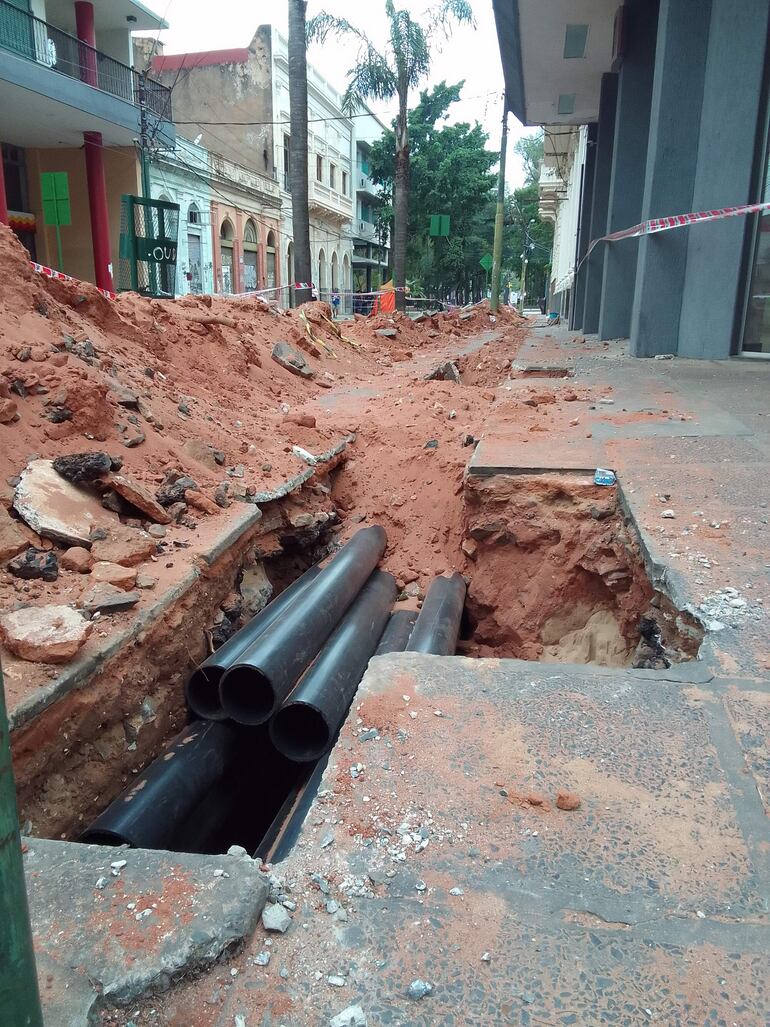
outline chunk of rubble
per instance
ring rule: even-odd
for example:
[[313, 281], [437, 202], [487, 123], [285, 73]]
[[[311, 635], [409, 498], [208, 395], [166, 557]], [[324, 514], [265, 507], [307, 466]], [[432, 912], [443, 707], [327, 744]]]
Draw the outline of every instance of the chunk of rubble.
[[0, 505], [0, 562], [4, 562], [22, 552], [29, 544], [14, 520], [10, 516], [4, 506]]
[[95, 451], [57, 457], [53, 461], [54, 470], [68, 481], [74, 484], [78, 484], [95, 481], [111, 470], [112, 462], [110, 457], [106, 452]]
[[38, 459], [30, 462], [22, 472], [15, 492], [13, 505], [23, 520], [39, 535], [70, 546], [91, 547], [91, 528], [113, 524], [115, 519], [102, 507], [98, 497], [67, 481], [57, 473], [51, 460]]
[[353, 1005], [348, 1007], [332, 1018], [329, 1022], [329, 1027], [368, 1027], [368, 1020], [361, 1006], [359, 1005]]
[[292, 918], [287, 910], [281, 905], [277, 903], [268, 903], [264, 908], [262, 914], [262, 923], [264, 928], [268, 931], [281, 933], [285, 933], [288, 929], [292, 922]]
[[61, 605], [50, 605], [23, 609], [0, 616], [0, 637], [9, 651], [20, 658], [32, 662], [63, 663], [72, 659], [86, 641], [92, 629], [92, 624], [73, 608]]
[[301, 353], [287, 342], [283, 341], [278, 341], [274, 346], [271, 355], [273, 360], [290, 372], [306, 379], [314, 377], [314, 372]]
[[395, 327], [388, 327], [386, 328], [376, 329], [374, 334], [378, 337], [385, 338], [393, 338], [397, 337], [398, 332]]
[[136, 582], [137, 574], [136, 569], [105, 561], [96, 561], [91, 571], [91, 576], [94, 581], [100, 584], [109, 584], [117, 587], [125, 591], [132, 589]]
[[167, 524], [171, 522], [171, 518], [163, 507], [146, 487], [128, 476], [120, 474], [112, 474], [108, 480], [108, 484], [119, 496], [146, 515], [149, 519], [161, 524]]
[[62, 554], [59, 561], [60, 565], [63, 569], [82, 574], [88, 574], [94, 562], [93, 554], [83, 547], [71, 547]]
[[144, 531], [122, 525], [111, 529], [105, 540], [94, 541], [91, 551], [95, 560], [120, 565], [124, 567], [134, 567], [149, 559], [156, 553], [157, 545], [156, 540]]
[[450, 381], [456, 383], [460, 383], [460, 373], [456, 364], [452, 361], [446, 361], [439, 365], [426, 376], [424, 380], [429, 381], [433, 380]]
[[26, 580], [40, 579], [50, 582], [57, 580], [59, 571], [57, 556], [55, 552], [42, 550], [30, 546], [27, 550], [13, 558], [8, 565], [8, 570], [13, 576]]
[[82, 609], [90, 614], [99, 613], [107, 614], [129, 609], [135, 606], [140, 601], [140, 594], [135, 591], [127, 591], [106, 582], [95, 586], [86, 594], [81, 604]]

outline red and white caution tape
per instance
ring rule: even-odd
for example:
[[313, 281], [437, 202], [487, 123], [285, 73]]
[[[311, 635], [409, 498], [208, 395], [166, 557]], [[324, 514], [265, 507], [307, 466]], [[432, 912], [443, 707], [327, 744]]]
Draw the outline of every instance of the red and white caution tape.
[[[50, 267], [38, 263], [30, 260], [30, 264], [34, 271], [48, 278], [65, 281], [78, 282], [81, 281]], [[99, 292], [108, 299], [116, 299], [117, 293], [97, 287]]]
[[764, 212], [770, 209], [770, 202], [757, 203], [683, 214], [649, 220], [623, 230], [608, 234], [592, 241], [586, 254], [580, 262], [578, 269], [600, 242], [608, 242], [654, 234], [699, 223], [720, 220], [732, 217]]

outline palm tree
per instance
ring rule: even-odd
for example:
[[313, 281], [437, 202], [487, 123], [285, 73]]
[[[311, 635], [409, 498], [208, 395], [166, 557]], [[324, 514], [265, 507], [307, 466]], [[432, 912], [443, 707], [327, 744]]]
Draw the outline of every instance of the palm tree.
[[[293, 240], [294, 248], [294, 278], [296, 282], [311, 283], [312, 277], [309, 231], [308, 191], [308, 113], [307, 84], [306, 31], [306, 0], [289, 0], [288, 68], [289, 72], [290, 118], [289, 174], [292, 203]], [[311, 292], [309, 288], [297, 290], [295, 297], [296, 305], [311, 299]]]
[[389, 39], [383, 43], [370, 40], [368, 36], [344, 19], [322, 12], [313, 18], [307, 25], [308, 41], [324, 42], [329, 34], [352, 35], [360, 44], [356, 63], [348, 74], [348, 83], [343, 99], [343, 110], [350, 115], [365, 99], [386, 100], [397, 96], [398, 108], [395, 129], [395, 145], [393, 261], [397, 308], [403, 310], [405, 306], [406, 260], [409, 186], [409, 143], [407, 118], [409, 94], [429, 73], [431, 57], [431, 42], [436, 31], [448, 35], [453, 22], [474, 24], [471, 6], [467, 0], [442, 0], [423, 16], [429, 27], [425, 27], [405, 10], [396, 10], [393, 0], [385, 0], [385, 11], [389, 21]]

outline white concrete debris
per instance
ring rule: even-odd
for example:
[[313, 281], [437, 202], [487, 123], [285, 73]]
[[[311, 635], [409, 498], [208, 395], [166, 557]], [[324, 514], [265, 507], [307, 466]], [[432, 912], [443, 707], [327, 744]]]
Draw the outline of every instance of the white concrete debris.
[[368, 1027], [368, 1022], [365, 1013], [360, 1005], [353, 1005], [348, 1007], [332, 1018], [329, 1022], [329, 1027]]

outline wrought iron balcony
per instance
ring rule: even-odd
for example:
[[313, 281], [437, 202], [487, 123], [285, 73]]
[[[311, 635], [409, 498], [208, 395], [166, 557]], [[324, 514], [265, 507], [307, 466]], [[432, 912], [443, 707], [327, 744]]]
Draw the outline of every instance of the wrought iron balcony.
[[37, 18], [6, 0], [0, 0], [0, 48], [45, 66], [56, 72], [83, 82], [137, 106], [141, 105], [143, 91], [145, 107], [162, 119], [172, 121], [171, 89], [155, 81], [141, 76], [137, 71], [81, 41], [75, 37]]

